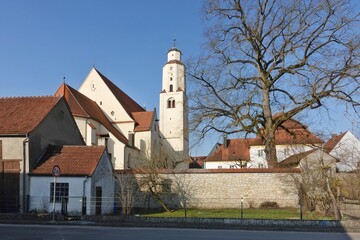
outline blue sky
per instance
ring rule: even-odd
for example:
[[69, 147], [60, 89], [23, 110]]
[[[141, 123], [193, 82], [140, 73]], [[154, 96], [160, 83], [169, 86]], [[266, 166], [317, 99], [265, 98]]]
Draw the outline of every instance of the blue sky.
[[[166, 52], [173, 44], [173, 38], [176, 37], [176, 45], [183, 53], [183, 63], [186, 59], [199, 55], [204, 40], [203, 36], [204, 28], [201, 12], [202, 0], [141, 0], [137, 1], [91, 0], [0, 0], [0, 68], [1, 72], [0, 83], [0, 97], [52, 95], [63, 81], [64, 75], [66, 83], [77, 89], [85, 78], [93, 65], [141, 105], [145, 104], [147, 109], [151, 110], [158, 106], [161, 83], [162, 66], [166, 63]], [[352, 126], [342, 112], [335, 115], [335, 120], [326, 124], [334, 132], [350, 130]], [[202, 146], [191, 150], [191, 155], [200, 155], [207, 154], [219, 137], [213, 137], [206, 140]], [[316, 128], [319, 124], [317, 120], [312, 126]], [[334, 113], [339, 110], [335, 108]]]

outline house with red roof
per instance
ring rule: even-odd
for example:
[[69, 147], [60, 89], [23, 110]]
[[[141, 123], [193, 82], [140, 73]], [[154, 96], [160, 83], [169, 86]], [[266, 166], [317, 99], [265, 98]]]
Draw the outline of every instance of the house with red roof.
[[27, 212], [28, 208], [27, 203], [27, 197], [30, 193], [30, 182], [27, 174], [31, 172], [49, 145], [85, 145], [82, 136], [78, 129], [65, 98], [57, 96], [48, 96], [46, 97], [22, 97], [0, 98], [0, 199], [0, 212], [11, 212], [18, 211]]
[[353, 171], [359, 168], [360, 156], [360, 140], [349, 131], [338, 134], [333, 134], [331, 138], [328, 140], [324, 146], [324, 151], [339, 160], [336, 165], [339, 172], [348, 172]]
[[[93, 146], [65, 145], [61, 146], [49, 145], [45, 152], [30, 173], [30, 183], [29, 210], [52, 212], [55, 207], [55, 212], [61, 212], [65, 214], [74, 215], [88, 214], [89, 215], [108, 214], [113, 212], [114, 202], [114, 187], [113, 166], [110, 160], [109, 155], [105, 146]], [[52, 173], [54, 165], [59, 167], [60, 172], [54, 181], [54, 177]], [[56, 184], [55, 191], [54, 193], [54, 183]]]
[[[250, 138], [228, 139], [225, 135], [223, 144], [217, 147], [204, 161], [204, 169], [227, 168], [268, 168], [264, 151], [265, 147], [260, 137]], [[321, 147], [324, 141], [309, 131], [307, 127], [294, 119], [289, 119], [282, 124], [275, 132], [275, 140], [278, 162], [280, 162], [292, 155], [312, 150]]]

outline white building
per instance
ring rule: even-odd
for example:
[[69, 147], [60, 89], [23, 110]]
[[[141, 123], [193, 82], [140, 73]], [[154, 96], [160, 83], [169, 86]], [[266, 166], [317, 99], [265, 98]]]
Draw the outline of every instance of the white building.
[[338, 159], [337, 167], [338, 171], [344, 172], [353, 171], [359, 168], [360, 156], [360, 142], [351, 132], [347, 131], [338, 135], [334, 134], [330, 140], [324, 145], [324, 151], [337, 159]]

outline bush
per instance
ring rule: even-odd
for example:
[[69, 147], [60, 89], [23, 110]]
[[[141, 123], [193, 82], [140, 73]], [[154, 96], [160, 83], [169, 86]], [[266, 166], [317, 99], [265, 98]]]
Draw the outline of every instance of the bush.
[[275, 209], [279, 208], [279, 204], [278, 206], [277, 202], [267, 201], [263, 202], [262, 202], [259, 207], [259, 208], [268, 209]]

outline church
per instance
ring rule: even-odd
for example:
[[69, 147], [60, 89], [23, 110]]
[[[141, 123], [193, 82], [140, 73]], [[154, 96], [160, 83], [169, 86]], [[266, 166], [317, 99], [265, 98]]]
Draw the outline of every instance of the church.
[[188, 124], [188, 115], [186, 89], [185, 67], [181, 60], [181, 51], [175, 47], [171, 47], [167, 54], [167, 63], [163, 66], [162, 77], [162, 88], [160, 92], [159, 119], [156, 108], [151, 111], [147, 111], [105, 76], [97, 68], [92, 68], [78, 90], [64, 83], [56, 91], [55, 96], [64, 96], [70, 107], [71, 111], [85, 143], [89, 146], [106, 146], [112, 163], [115, 170], [132, 169], [137, 169], [145, 166], [148, 160], [163, 161], [164, 168], [187, 168], [187, 161], [189, 157]]

